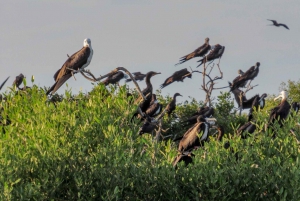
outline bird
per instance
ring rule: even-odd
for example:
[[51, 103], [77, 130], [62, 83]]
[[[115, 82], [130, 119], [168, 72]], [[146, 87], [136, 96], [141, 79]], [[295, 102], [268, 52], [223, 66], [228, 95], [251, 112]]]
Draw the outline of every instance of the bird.
[[300, 103], [294, 102], [293, 102], [291, 106], [291, 107], [295, 113], [296, 114], [297, 114], [300, 108]]
[[1, 90], [7, 81], [10, 77], [7, 77], [0, 86], [0, 90]]
[[100, 83], [103, 83], [106, 87], [109, 84], [114, 84], [118, 83], [121, 79], [125, 78], [126, 79], [127, 77], [128, 76], [121, 71], [117, 71], [117, 72], [109, 76], [103, 81]]
[[[197, 121], [195, 125], [188, 129], [182, 137], [178, 138], [173, 141], [180, 140], [178, 148], [178, 154], [173, 161], [173, 166], [176, 167], [177, 163], [180, 161], [183, 156], [191, 156], [192, 151], [204, 145], [204, 142], [208, 139], [209, 125], [204, 118], [201, 115], [197, 117]], [[202, 133], [201, 137], [197, 136], [201, 133]]]
[[237, 131], [237, 136], [241, 136], [242, 139], [246, 139], [247, 138], [249, 134], [251, 134], [256, 130], [256, 126], [254, 122], [252, 121], [253, 117], [253, 115], [251, 114], [248, 119], [248, 122], [247, 122], [243, 125], [240, 126]]
[[51, 94], [49, 93], [54, 94], [72, 75], [76, 73], [81, 71], [89, 65], [92, 59], [93, 55], [93, 48], [92, 50], [91, 40], [88, 38], [84, 39], [84, 40], [82, 49], [81, 49], [68, 58], [66, 61], [58, 71], [54, 74], [54, 78], [55, 82], [53, 86], [46, 92], [46, 95]]
[[[134, 79], [137, 81], [142, 81], [146, 76], [146, 74], [142, 74], [141, 72], [135, 72], [131, 74], [135, 75], [134, 76]], [[128, 80], [127, 78], [125, 82], [129, 82], [133, 80], [130, 78]]]
[[204, 57], [197, 62], [201, 62], [200, 63], [197, 67], [201, 66], [204, 63], [215, 60], [216, 59], [221, 58], [225, 50], [225, 46], [221, 46], [220, 44], [215, 44], [217, 45], [212, 46], [210, 51], [209, 54]]
[[212, 127], [217, 129], [218, 133], [216, 140], [217, 138], [217, 141], [222, 141], [224, 134], [225, 133], [224, 130], [223, 126], [219, 125], [217, 126], [212, 126]]
[[180, 59], [179, 63], [175, 64], [175, 66], [183, 63], [193, 58], [198, 57], [203, 57], [211, 48], [211, 46], [209, 44], [209, 38], [207, 38], [209, 37], [205, 38], [205, 43], [201, 46], [195, 50], [193, 52], [182, 57]]
[[192, 76], [192, 74], [186, 69], [188, 68], [183, 68], [185, 69], [182, 69], [173, 73], [172, 75], [165, 80], [163, 84], [160, 85], [160, 87], [161, 89], [167, 86], [176, 81], [179, 82], [179, 81], [183, 82], [183, 80], [187, 77], [191, 78]]
[[288, 96], [288, 92], [286, 91], [281, 91], [279, 96], [275, 98], [274, 97], [274, 101], [280, 98], [282, 98], [282, 99], [279, 105], [271, 109], [271, 110], [267, 127], [272, 126], [277, 120], [281, 128], [283, 125], [284, 120], [287, 118], [291, 108], [291, 106], [288, 102], [287, 100]]
[[284, 24], [280, 23], [276, 23], [278, 22], [276, 20], [272, 20], [268, 19], [266, 20], [272, 21], [273, 24], [269, 25], [272, 26], [276, 26], [277, 27], [282, 26], [289, 30], [288, 26]]
[[[151, 71], [146, 74], [145, 83], [146, 81], [146, 88], [142, 90], [142, 94], [146, 97], [146, 100], [143, 100], [139, 105], [140, 108], [142, 112], [147, 112], [145, 111], [149, 108], [151, 101], [152, 97], [153, 87], [151, 81], [150, 82], [151, 77], [152, 77], [158, 74], [162, 74], [159, 72], [157, 72]], [[133, 118], [138, 116], [139, 115], [138, 111], [136, 112], [135, 112], [131, 119], [132, 122]], [[141, 95], [140, 98], [139, 96], [135, 101], [135, 103], [137, 103], [141, 101], [142, 99]]]
[[17, 75], [13, 83], [13, 86], [15, 86], [19, 89], [21, 88], [19, 87], [22, 83], [24, 78], [24, 76], [21, 72], [18, 76]]
[[230, 91], [231, 91], [237, 88], [245, 87], [245, 86], [250, 79], [251, 81], [257, 76], [259, 72], [260, 62], [256, 62], [255, 66], [250, 67], [245, 73], [241, 74], [232, 81], [234, 82], [227, 82], [229, 83]]
[[145, 113], [150, 117], [156, 117], [162, 110], [162, 106], [158, 101], [156, 98], [156, 94], [152, 94], [152, 97], [149, 108], [147, 109]]
[[172, 100], [171, 101], [166, 107], [166, 111], [168, 115], [169, 116], [170, 116], [172, 112], [176, 109], [176, 97], [179, 96], [183, 96], [179, 93], [175, 93], [173, 96]]
[[187, 120], [180, 122], [183, 123], [182, 126], [189, 126], [195, 124], [197, 122], [197, 118], [200, 114], [201, 115], [205, 118], [211, 117], [214, 113], [214, 108], [212, 107], [207, 106], [203, 106], [199, 108], [197, 112], [193, 113], [191, 117], [190, 116]]
[[257, 94], [252, 97], [249, 99], [247, 99], [244, 92], [238, 88], [236, 88], [231, 92], [235, 95], [234, 96], [239, 108], [242, 110], [243, 109], [249, 109], [253, 107], [258, 108], [259, 105], [260, 109], [263, 109], [265, 105], [265, 99], [267, 96], [267, 94], [265, 93], [260, 96]]
[[156, 123], [155, 119], [148, 116], [146, 116], [146, 117], [143, 124], [139, 129], [138, 134], [141, 135], [147, 133], [151, 134], [155, 128], [158, 128], [157, 121]]

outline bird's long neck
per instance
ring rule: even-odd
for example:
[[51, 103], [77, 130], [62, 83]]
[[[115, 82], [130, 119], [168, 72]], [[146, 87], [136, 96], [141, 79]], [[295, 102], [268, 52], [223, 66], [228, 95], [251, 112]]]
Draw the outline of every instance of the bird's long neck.
[[150, 80], [151, 76], [149, 74], [147, 77], [146, 75], [145, 83], [146, 81], [147, 89], [150, 90], [152, 93], [152, 88], [153, 88], [151, 83]]

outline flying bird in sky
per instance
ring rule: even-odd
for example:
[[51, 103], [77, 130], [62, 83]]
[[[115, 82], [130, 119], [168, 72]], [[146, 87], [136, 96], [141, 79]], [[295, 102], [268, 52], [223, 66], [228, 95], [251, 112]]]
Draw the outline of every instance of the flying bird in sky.
[[46, 96], [47, 95], [51, 93], [54, 94], [73, 74], [79, 72], [89, 65], [91, 61], [93, 54], [93, 50], [91, 45], [91, 41], [88, 37], [87, 39], [84, 39], [84, 41], [82, 49], [70, 56], [59, 70], [54, 74], [54, 78], [55, 82], [53, 86], [46, 92]]
[[269, 26], [276, 26], [277, 27], [282, 26], [289, 30], [288, 26], [284, 24], [280, 23], [276, 23], [278, 22], [276, 20], [272, 20], [268, 19], [268, 20], [273, 22], [273, 24]]

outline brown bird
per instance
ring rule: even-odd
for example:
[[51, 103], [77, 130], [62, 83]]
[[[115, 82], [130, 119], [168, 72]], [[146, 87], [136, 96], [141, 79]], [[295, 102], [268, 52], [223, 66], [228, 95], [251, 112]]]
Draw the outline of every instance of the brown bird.
[[234, 79], [232, 83], [228, 82], [229, 83], [230, 91], [231, 91], [237, 88], [244, 87], [250, 79], [250, 82], [257, 76], [259, 72], [260, 62], [257, 62], [255, 66], [250, 67], [246, 72], [239, 76]]
[[15, 86], [19, 89], [21, 88], [19, 87], [22, 83], [24, 78], [24, 76], [21, 72], [21, 74], [17, 76], [16, 77], [13, 83], [13, 86]]
[[8, 76], [0, 86], [0, 90], [1, 90], [9, 78]]
[[169, 117], [170, 115], [176, 108], [176, 97], [179, 96], [183, 96], [181, 94], [177, 93], [176, 92], [173, 96], [173, 98], [169, 104], [168, 103], [166, 110]]
[[[201, 115], [197, 117], [197, 123], [185, 132], [185, 134], [180, 138], [178, 139], [181, 139], [179, 143], [178, 150], [178, 154], [174, 160], [173, 161], [173, 166], [176, 167], [177, 163], [182, 160], [183, 155], [184, 156], [191, 156], [192, 151], [204, 145], [204, 143], [208, 138], [209, 125]], [[202, 133], [202, 136], [199, 138], [198, 134]]]
[[118, 83], [121, 79], [125, 78], [126, 79], [127, 77], [128, 76], [121, 71], [117, 71], [117, 72], [113, 74], [108, 77], [103, 81], [100, 83], [103, 83], [106, 87], [109, 84], [114, 84]]
[[284, 24], [280, 23], [276, 23], [278, 22], [276, 20], [272, 20], [268, 19], [266, 20], [272, 21], [273, 24], [268, 26], [276, 26], [277, 27], [282, 26], [289, 30], [288, 26]]
[[216, 44], [215, 46], [212, 46], [210, 51], [208, 55], [199, 60], [198, 62], [200, 62], [200, 63], [197, 67], [201, 66], [204, 62], [205, 63], [211, 61], [211, 62], [216, 59], [221, 58], [225, 50], [225, 46], [221, 46], [220, 44]]
[[63, 65], [54, 75], [55, 82], [53, 86], [46, 92], [46, 96], [47, 95], [51, 93], [54, 94], [73, 74], [81, 71], [90, 64], [93, 54], [93, 50], [91, 44], [91, 40], [87, 38], [87, 39], [84, 40], [84, 43], [82, 49], [70, 56]]
[[[184, 69], [177, 71], [175, 73], [174, 72], [172, 76], [168, 77], [160, 87], [161, 89], [167, 86], [176, 81], [179, 82], [179, 81], [183, 82], [183, 80], [187, 77], [191, 78], [192, 76], [192, 74], [186, 69], [188, 68], [184, 68]], [[187, 75], [189, 76], [186, 76]]]
[[248, 119], [248, 122], [247, 122], [243, 125], [240, 126], [237, 131], [237, 136], [241, 136], [242, 139], [246, 139], [247, 138], [249, 134], [251, 134], [256, 130], [256, 126], [254, 122], [252, 121], [253, 117], [253, 115], [251, 114]]
[[195, 50], [191, 53], [180, 58], [180, 59], [179, 63], [175, 64], [175, 66], [183, 63], [193, 58], [198, 57], [203, 57], [211, 48], [211, 46], [209, 44], [209, 38], [206, 38], [205, 41], [205, 43], [201, 46]]
[[291, 108], [291, 106], [288, 102], [287, 100], [288, 94], [286, 91], [281, 91], [280, 95], [274, 99], [274, 101], [280, 98], [282, 98], [281, 102], [280, 103], [277, 107], [275, 107], [271, 110], [269, 119], [268, 124], [268, 128], [271, 124], [272, 125], [277, 121], [278, 121], [281, 128], [283, 125], [284, 120], [287, 118]]
[[181, 123], [183, 123], [182, 126], [189, 126], [195, 124], [197, 122], [197, 118], [200, 114], [201, 115], [205, 118], [212, 117], [210, 116], [214, 115], [214, 108], [206, 106], [205, 106], [198, 108], [198, 111], [193, 114], [192, 115], [191, 117], [186, 120]]
[[[146, 76], [146, 74], [142, 74], [141, 72], [136, 72], [132, 73], [134, 75], [134, 79], [137, 81], [142, 81]], [[125, 82], [129, 82], [133, 80], [130, 78], [125, 80], [127, 81]]]

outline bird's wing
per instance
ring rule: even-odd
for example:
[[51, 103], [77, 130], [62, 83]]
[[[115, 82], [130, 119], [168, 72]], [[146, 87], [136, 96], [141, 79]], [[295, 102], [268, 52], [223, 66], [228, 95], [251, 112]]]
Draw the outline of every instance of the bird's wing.
[[273, 22], [273, 24], [276, 24], [278, 22], [275, 20], [266, 19]]
[[61, 78], [68, 72], [70, 72], [67, 68], [77, 70], [83, 66], [87, 61], [88, 58], [90, 54], [90, 48], [88, 47], [83, 47], [82, 49], [75, 53], [67, 59], [67, 60], [63, 65], [60, 70], [58, 75], [56, 71], [57, 76], [56, 77], [56, 81], [57, 81]]
[[[67, 74], [61, 77], [53, 86], [54, 86], [52, 92], [53, 95], [67, 80], [72, 76], [69, 72], [69, 74]], [[48, 95], [48, 92], [47, 93]]]
[[1, 90], [9, 78], [11, 76], [7, 77], [4, 81], [0, 86], [0, 90]]
[[279, 26], [282, 26], [289, 30], [288, 26], [284, 24], [279, 24]]

